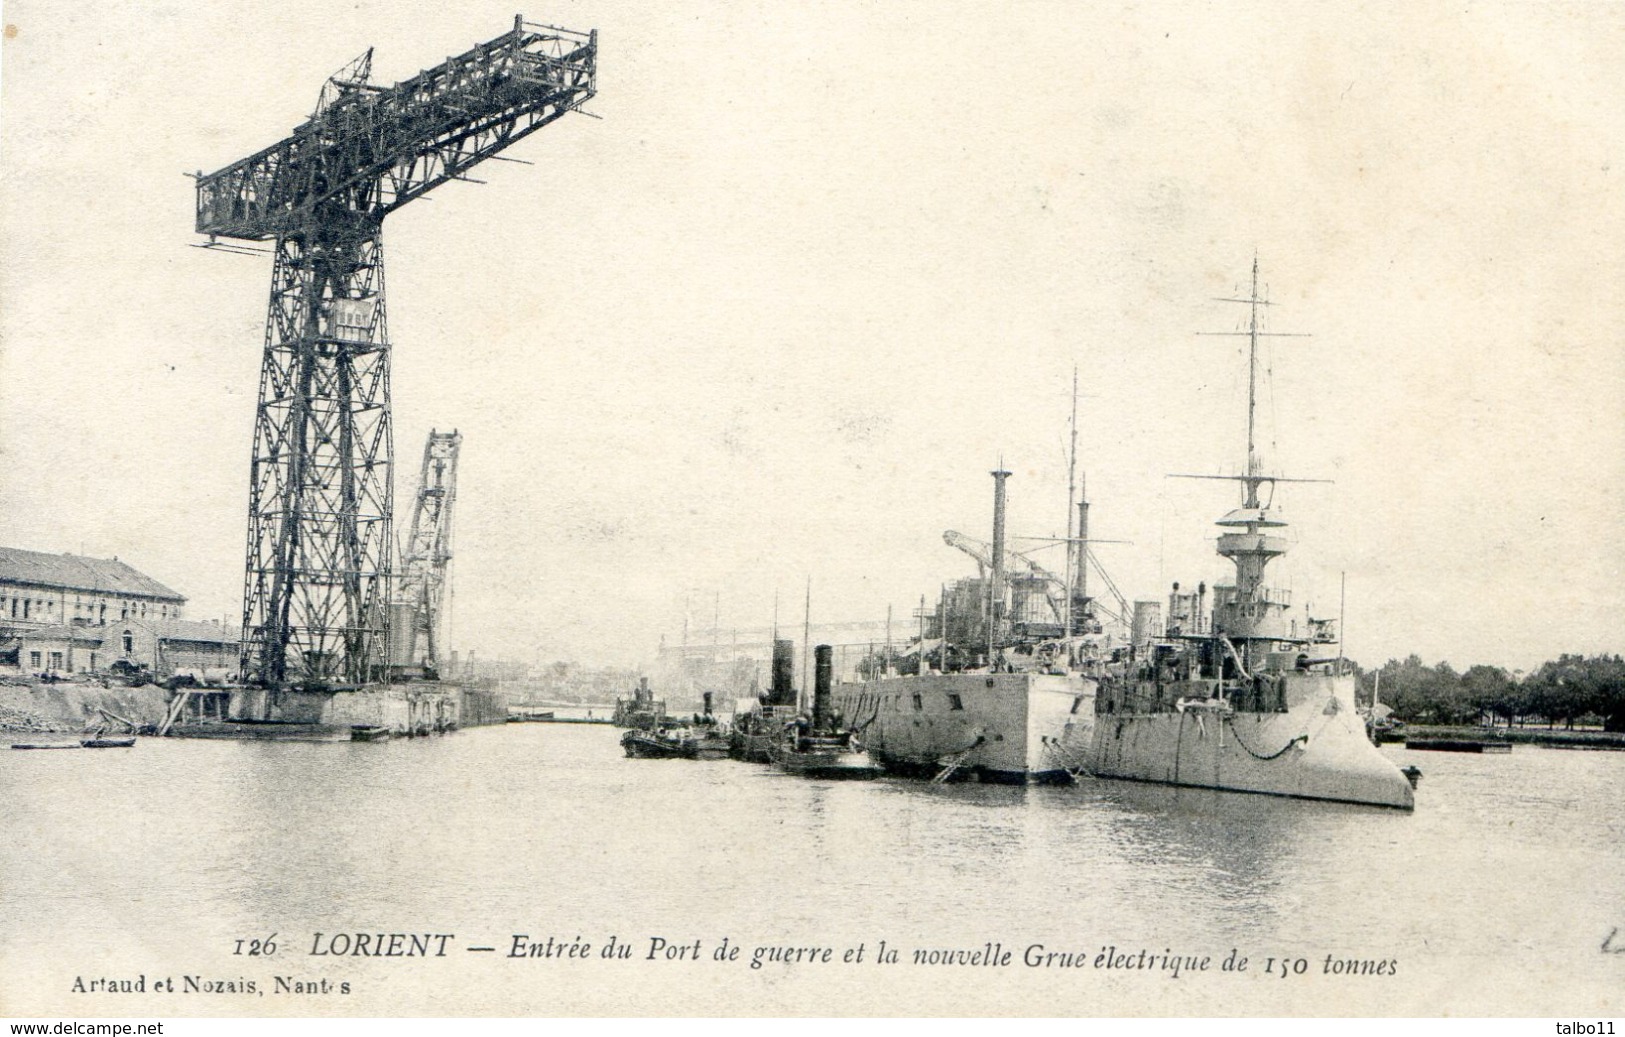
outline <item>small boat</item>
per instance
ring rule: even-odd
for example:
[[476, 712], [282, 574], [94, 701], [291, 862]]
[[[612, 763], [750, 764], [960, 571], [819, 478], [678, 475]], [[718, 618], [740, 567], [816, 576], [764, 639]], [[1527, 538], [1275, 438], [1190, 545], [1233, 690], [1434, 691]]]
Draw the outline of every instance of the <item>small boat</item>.
[[133, 735], [122, 737], [95, 737], [81, 740], [80, 745], [85, 748], [129, 748], [135, 745], [136, 739]]
[[781, 735], [768, 743], [768, 755], [774, 766], [789, 773], [810, 778], [843, 780], [873, 778], [881, 774], [881, 768], [873, 764], [866, 753], [856, 747], [853, 735], [836, 721], [831, 708], [832, 665], [833, 651], [830, 645], [818, 645], [815, 650], [815, 687], [812, 717], [801, 716], [784, 725]]
[[388, 741], [391, 737], [391, 732], [387, 727], [366, 725], [353, 725], [351, 729], [351, 740], [361, 742], [379, 742]]
[[694, 715], [689, 733], [695, 742], [697, 759], [709, 760], [726, 758], [730, 755], [732, 740], [730, 732], [719, 723], [713, 712], [713, 693], [707, 690], [703, 694], [703, 712]]
[[79, 744], [71, 742], [50, 742], [46, 743], [12, 743], [11, 748], [15, 750], [39, 750], [62, 749], [71, 749], [80, 748]]
[[689, 736], [685, 729], [669, 727], [654, 731], [635, 729], [629, 730], [622, 736], [621, 743], [627, 757], [647, 759], [699, 758], [699, 740]]
[[552, 721], [556, 719], [555, 711], [546, 711], [544, 712], [526, 712], [510, 713], [507, 719], [507, 723], [542, 722]]
[[1407, 737], [1404, 743], [1406, 749], [1466, 753], [1510, 753], [1512, 749], [1511, 743], [1506, 741], [1442, 738], [1427, 738]]

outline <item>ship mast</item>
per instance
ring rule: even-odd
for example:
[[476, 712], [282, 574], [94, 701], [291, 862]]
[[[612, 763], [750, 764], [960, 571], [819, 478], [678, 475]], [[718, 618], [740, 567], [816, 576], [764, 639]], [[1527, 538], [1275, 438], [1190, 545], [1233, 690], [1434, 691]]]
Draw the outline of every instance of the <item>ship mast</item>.
[[1262, 304], [1267, 305], [1258, 296], [1258, 259], [1255, 251], [1251, 276], [1251, 290], [1247, 302], [1249, 306], [1249, 371], [1247, 445], [1247, 471], [1245, 507], [1255, 508], [1259, 507], [1257, 495], [1259, 466], [1256, 448], [1255, 429], [1258, 339], [1259, 333], [1258, 306]]
[[[1067, 537], [1069, 541], [1073, 538], [1073, 502], [1076, 498], [1077, 423], [1078, 371], [1074, 364], [1072, 384], [1067, 522]], [[1073, 581], [1075, 571], [1073, 562], [1080, 546], [1069, 542], [1067, 546], [1066, 559], [1065, 585], [1067, 589], [1063, 622], [1063, 638], [1070, 638], [1074, 631], [1073, 617], [1074, 603]], [[1086, 535], [1080, 531], [1079, 536]]]
[[1248, 325], [1246, 331], [1224, 332], [1197, 332], [1203, 336], [1229, 337], [1244, 336], [1248, 339], [1248, 392], [1246, 470], [1243, 476], [1182, 475], [1177, 477], [1219, 479], [1243, 482], [1244, 486], [1244, 509], [1260, 511], [1268, 509], [1260, 502], [1258, 490], [1263, 483], [1325, 481], [1319, 480], [1287, 479], [1263, 474], [1257, 448], [1256, 423], [1259, 339], [1269, 337], [1310, 337], [1306, 333], [1272, 332], [1262, 330], [1259, 307], [1274, 305], [1260, 294], [1258, 257], [1255, 251], [1251, 271], [1250, 290], [1245, 297], [1216, 297], [1215, 301], [1243, 304], [1249, 307]]
[[1264, 571], [1269, 562], [1287, 551], [1286, 538], [1265, 531], [1286, 526], [1285, 522], [1260, 500], [1259, 488], [1263, 483], [1327, 481], [1311, 479], [1288, 479], [1264, 474], [1257, 450], [1256, 423], [1259, 339], [1266, 337], [1309, 337], [1300, 333], [1265, 332], [1260, 327], [1260, 307], [1272, 304], [1260, 294], [1258, 256], [1254, 255], [1249, 293], [1244, 297], [1221, 297], [1216, 300], [1249, 306], [1247, 330], [1239, 332], [1201, 332], [1197, 334], [1248, 337], [1248, 395], [1246, 473], [1238, 476], [1197, 475], [1184, 477], [1240, 481], [1244, 487], [1244, 504], [1217, 521], [1226, 531], [1218, 537], [1217, 551], [1236, 566], [1236, 583], [1223, 600], [1215, 599], [1214, 632], [1239, 641], [1276, 641], [1289, 639], [1284, 628], [1285, 594], [1263, 586]]

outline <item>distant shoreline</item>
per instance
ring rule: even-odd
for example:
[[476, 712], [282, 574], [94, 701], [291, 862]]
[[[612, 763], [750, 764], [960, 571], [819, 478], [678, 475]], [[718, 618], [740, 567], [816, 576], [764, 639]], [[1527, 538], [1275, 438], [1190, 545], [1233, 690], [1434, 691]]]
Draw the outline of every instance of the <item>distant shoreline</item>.
[[1408, 724], [1404, 729], [1405, 736], [1432, 739], [1452, 739], [1486, 741], [1504, 741], [1516, 744], [1530, 744], [1561, 748], [1586, 749], [1625, 750], [1625, 733], [1596, 730], [1568, 730], [1564, 729], [1487, 727], [1468, 725], [1455, 726]]

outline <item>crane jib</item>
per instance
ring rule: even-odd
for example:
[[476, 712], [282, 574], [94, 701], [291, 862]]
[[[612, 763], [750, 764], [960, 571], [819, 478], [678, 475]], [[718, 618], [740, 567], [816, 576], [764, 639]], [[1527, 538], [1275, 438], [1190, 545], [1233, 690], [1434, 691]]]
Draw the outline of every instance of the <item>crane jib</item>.
[[364, 226], [447, 181], [462, 178], [468, 169], [588, 101], [595, 93], [596, 34], [512, 32], [387, 89], [362, 83], [333, 81], [343, 92], [288, 138], [197, 180], [197, 232], [214, 236], [258, 240], [343, 224], [346, 216]]

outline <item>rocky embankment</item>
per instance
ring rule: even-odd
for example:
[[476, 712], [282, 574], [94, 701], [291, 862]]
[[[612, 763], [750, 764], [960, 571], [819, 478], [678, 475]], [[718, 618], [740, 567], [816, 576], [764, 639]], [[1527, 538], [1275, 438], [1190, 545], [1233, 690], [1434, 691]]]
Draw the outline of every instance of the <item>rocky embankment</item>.
[[46, 682], [7, 677], [0, 685], [0, 731], [23, 732], [76, 732], [102, 720], [103, 709], [139, 724], [157, 724], [164, 718], [167, 694], [163, 688], [152, 685], [133, 687], [117, 684]]

